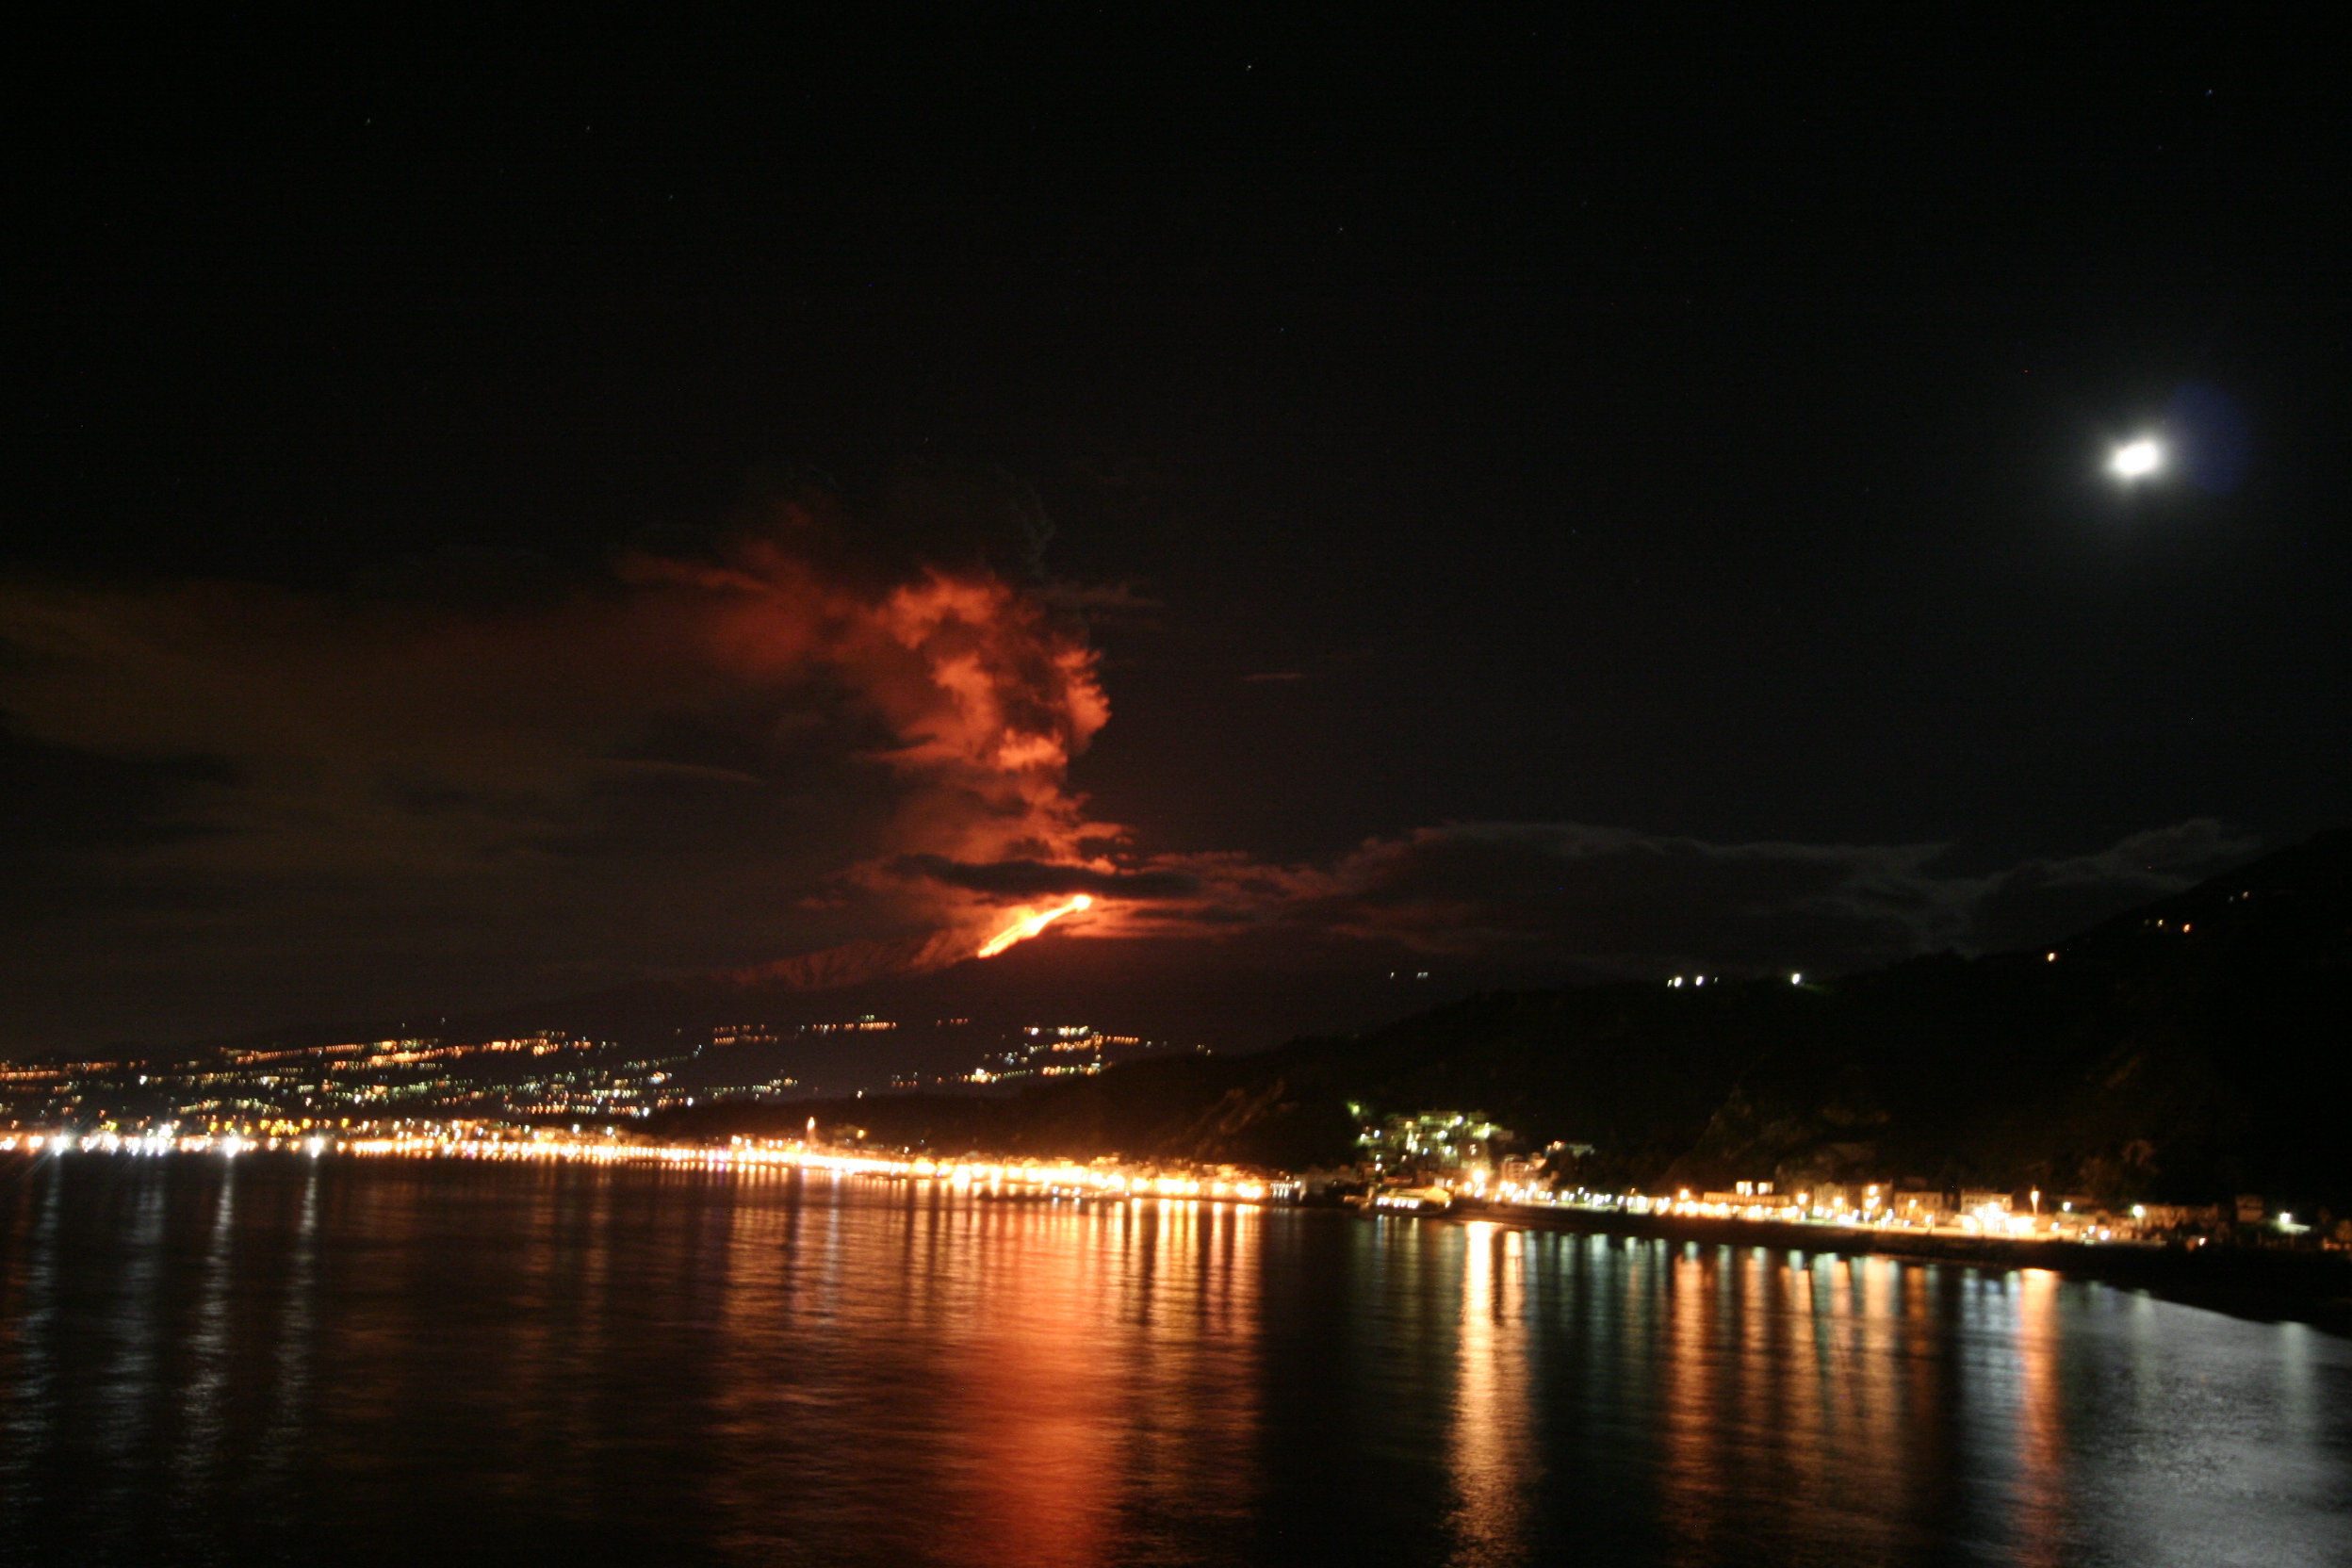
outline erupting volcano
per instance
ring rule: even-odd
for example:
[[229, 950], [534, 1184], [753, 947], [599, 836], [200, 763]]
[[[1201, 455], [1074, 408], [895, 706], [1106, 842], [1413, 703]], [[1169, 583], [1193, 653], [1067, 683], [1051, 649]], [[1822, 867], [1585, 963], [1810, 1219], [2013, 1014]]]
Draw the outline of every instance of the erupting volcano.
[[1094, 901], [1088, 894], [1079, 894], [1061, 905], [1043, 911], [1024, 916], [982, 946], [976, 956], [979, 959], [995, 956], [1021, 941], [1037, 935], [1053, 923], [1071, 913], [1082, 911], [1091, 906]]

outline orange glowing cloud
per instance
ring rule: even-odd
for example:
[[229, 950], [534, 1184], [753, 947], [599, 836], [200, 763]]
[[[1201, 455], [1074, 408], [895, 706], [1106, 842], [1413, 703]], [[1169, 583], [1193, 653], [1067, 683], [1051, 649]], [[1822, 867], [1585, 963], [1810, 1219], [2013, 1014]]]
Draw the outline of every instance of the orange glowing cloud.
[[1081, 840], [1118, 838], [1116, 826], [1086, 821], [1083, 798], [1066, 788], [1067, 768], [1110, 717], [1093, 650], [1072, 620], [984, 568], [926, 568], [881, 590], [828, 573], [773, 541], [756, 540], [739, 546], [724, 564], [638, 559], [627, 567], [635, 581], [665, 592], [708, 658], [754, 683], [788, 684], [816, 678], [840, 686], [889, 738], [868, 759], [911, 787], [891, 835], [895, 851], [988, 862], [1013, 856], [1075, 862]]
[[915, 566], [883, 579], [825, 565], [786, 533], [740, 541], [720, 562], [634, 559], [625, 574], [660, 602], [704, 658], [755, 687], [789, 688], [813, 681], [843, 697], [873, 738], [859, 754], [892, 804], [874, 856], [842, 868], [823, 897], [900, 926], [903, 935], [866, 939], [744, 972], [765, 982], [821, 989], [881, 972], [918, 972], [999, 953], [1096, 901], [1083, 893], [1053, 907], [1008, 902], [1010, 890], [907, 872], [906, 866], [1045, 866], [1070, 874], [1113, 875], [1102, 849], [1125, 838], [1119, 825], [1091, 820], [1067, 777], [1071, 763], [1111, 716], [1093, 650], [1078, 617], [977, 564]]

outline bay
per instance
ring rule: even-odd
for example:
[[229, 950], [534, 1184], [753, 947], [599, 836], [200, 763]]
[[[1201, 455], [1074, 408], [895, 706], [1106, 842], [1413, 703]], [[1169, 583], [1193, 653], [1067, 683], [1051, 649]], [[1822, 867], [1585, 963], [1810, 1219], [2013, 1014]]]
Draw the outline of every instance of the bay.
[[2305, 1324], [2247, 1321], [2037, 1270], [2014, 1271], [1182, 1200], [1013, 1200], [934, 1184], [762, 1170], [255, 1154], [130, 1156], [89, 1152], [0, 1162], [0, 1561], [34, 1563], [407, 1562], [487, 1557], [564, 1563], [1979, 1563], [2277, 1564], [2352, 1560], [2352, 1345]]

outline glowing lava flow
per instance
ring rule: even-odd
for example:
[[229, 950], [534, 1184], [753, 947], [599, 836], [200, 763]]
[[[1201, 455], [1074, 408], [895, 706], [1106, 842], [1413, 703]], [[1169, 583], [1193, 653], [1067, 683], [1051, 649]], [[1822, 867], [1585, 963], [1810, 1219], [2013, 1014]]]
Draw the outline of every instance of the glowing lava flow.
[[1054, 922], [1069, 914], [1089, 908], [1093, 902], [1090, 895], [1079, 894], [1061, 906], [1021, 919], [982, 946], [976, 956], [983, 958], [993, 957], [1021, 940], [1037, 935]]

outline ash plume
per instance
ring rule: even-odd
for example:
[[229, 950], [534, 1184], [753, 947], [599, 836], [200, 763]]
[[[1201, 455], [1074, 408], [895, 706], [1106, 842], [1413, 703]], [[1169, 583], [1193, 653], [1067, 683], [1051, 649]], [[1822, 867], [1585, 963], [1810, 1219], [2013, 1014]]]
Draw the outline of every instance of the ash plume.
[[[61, 874], [172, 910], [153, 948], [195, 972], [275, 961], [326, 983], [339, 963], [390, 944], [423, 961], [470, 964], [525, 988], [634, 973], [774, 969], [775, 983], [818, 986], [970, 957], [1018, 915], [1019, 887], [893, 870], [903, 864], [1077, 866], [1122, 831], [1089, 818], [1068, 770], [1110, 716], [1083, 616], [1004, 576], [952, 527], [953, 487], [931, 476], [907, 526], [854, 516], [821, 495], [776, 504], [710, 551], [629, 554], [600, 579], [484, 596], [410, 569], [400, 590], [335, 594], [231, 580], [100, 587], [26, 577], [0, 582], [0, 706], [11, 744], [92, 760], [154, 798], [135, 839], [56, 845]], [[1042, 537], [1027, 500], [1013, 516], [1013, 559]], [[560, 962], [513, 956], [562, 947]]]

